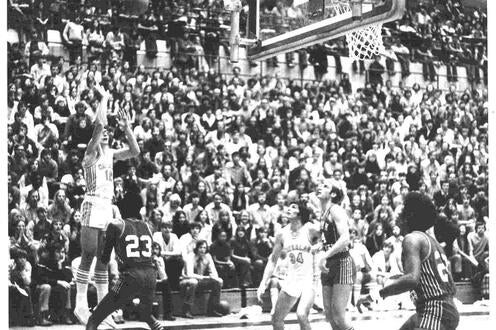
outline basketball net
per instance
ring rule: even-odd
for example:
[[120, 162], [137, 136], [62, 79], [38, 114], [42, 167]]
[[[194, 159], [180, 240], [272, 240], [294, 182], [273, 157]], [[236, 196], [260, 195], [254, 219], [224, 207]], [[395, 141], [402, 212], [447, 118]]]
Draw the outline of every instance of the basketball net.
[[[382, 23], [379, 23], [370, 25], [361, 29], [350, 32], [346, 34], [346, 40], [348, 44], [349, 56], [354, 60], [359, 60], [370, 59], [379, 54], [384, 52], [384, 47], [382, 37]], [[336, 0], [338, 1], [333, 1], [332, 5], [335, 11], [336, 15], [342, 15], [352, 11], [350, 4], [351, 1]]]

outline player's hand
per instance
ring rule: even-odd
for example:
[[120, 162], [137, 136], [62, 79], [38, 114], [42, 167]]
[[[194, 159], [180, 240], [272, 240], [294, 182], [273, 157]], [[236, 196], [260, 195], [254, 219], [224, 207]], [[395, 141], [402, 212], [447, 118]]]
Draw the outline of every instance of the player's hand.
[[96, 90], [100, 93], [102, 97], [107, 97], [107, 99], [110, 95], [110, 93], [109, 92], [105, 90], [103, 86], [99, 84], [96, 84], [95, 87]]
[[121, 126], [121, 128], [124, 128], [129, 125], [130, 121], [130, 117], [128, 113], [128, 112], [123, 109], [119, 109], [118, 112], [117, 116], [119, 121], [119, 123]]
[[261, 303], [263, 303], [262, 297], [266, 290], [266, 285], [263, 283], [261, 283], [257, 290], [257, 300]]
[[57, 284], [61, 286], [65, 289], [70, 289], [70, 283], [67, 282], [62, 280], [58, 280], [57, 283]]
[[326, 258], [322, 258], [319, 263], [319, 267], [322, 273], [328, 273], [329, 271], [329, 270], [326, 266]]
[[315, 254], [321, 251], [323, 247], [323, 246], [322, 242], [320, 242], [316, 244], [311, 247], [311, 253], [314, 254]]

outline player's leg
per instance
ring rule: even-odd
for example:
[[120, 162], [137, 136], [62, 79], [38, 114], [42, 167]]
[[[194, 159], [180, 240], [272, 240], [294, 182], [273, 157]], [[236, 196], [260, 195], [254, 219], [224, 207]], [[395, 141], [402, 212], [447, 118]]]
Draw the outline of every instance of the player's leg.
[[275, 277], [272, 277], [269, 283], [270, 296], [271, 300], [271, 304], [272, 306], [270, 314], [273, 315], [275, 310], [276, 303], [279, 295], [280, 287], [279, 279]]
[[[99, 234], [100, 230], [92, 227], [82, 226], [81, 231], [81, 261], [76, 276], [76, 284], [77, 292], [74, 313], [82, 324], [86, 324], [89, 315], [87, 296], [89, 275], [92, 262], [97, 253]], [[84, 207], [89, 203], [83, 203], [83, 214], [84, 212]]]
[[280, 330], [284, 329], [284, 320], [296, 302], [298, 298], [291, 296], [284, 291], [280, 291], [272, 318], [273, 330]]
[[97, 242], [96, 255], [97, 259], [95, 267], [94, 278], [95, 285], [97, 292], [97, 297], [98, 303], [105, 297], [108, 292], [109, 283], [108, 276], [108, 265], [101, 262], [101, 255], [103, 251], [104, 244], [105, 232], [101, 230], [98, 233], [98, 238]]
[[315, 292], [311, 287], [304, 289], [301, 294], [299, 303], [296, 312], [298, 321], [300, 325], [300, 329], [307, 330], [311, 329], [310, 323], [308, 318], [309, 314], [314, 302]]
[[332, 289], [332, 294], [330, 298], [330, 308], [331, 316], [333, 321], [332, 323], [333, 329], [338, 330], [349, 330], [353, 329], [351, 323], [346, 314], [346, 308], [351, 294], [352, 288], [352, 284], [335, 284]]
[[89, 318], [86, 326], [86, 330], [96, 330], [99, 325], [112, 313], [116, 310], [121, 308], [127, 303], [132, 300], [135, 295], [136, 288], [135, 290], [136, 285], [130, 281], [130, 277], [126, 277], [122, 279], [119, 279], [106, 296], [102, 300], [97, 306]]
[[152, 314], [153, 300], [155, 296], [156, 280], [156, 270], [152, 268], [151, 268], [137, 272], [139, 296], [140, 302], [138, 308], [140, 320], [147, 323], [151, 330], [158, 330], [162, 329], [162, 326]]
[[417, 328], [418, 322], [418, 318], [416, 313], [415, 313], [401, 326], [399, 330], [410, 330], [419, 329]]

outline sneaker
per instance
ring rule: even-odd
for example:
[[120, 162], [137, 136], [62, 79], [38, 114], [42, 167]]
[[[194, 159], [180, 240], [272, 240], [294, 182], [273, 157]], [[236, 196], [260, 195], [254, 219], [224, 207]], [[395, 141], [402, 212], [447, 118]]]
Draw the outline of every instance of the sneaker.
[[88, 308], [75, 308], [74, 310], [74, 314], [80, 323], [80, 324], [85, 325], [88, 323], [88, 320], [90, 316], [90, 313]]
[[38, 321], [38, 325], [43, 326], [51, 326], [53, 323], [49, 320], [48, 316], [48, 312], [41, 312], [41, 313], [40, 317]]
[[103, 320], [101, 324], [106, 326], [107, 330], [108, 328], [113, 329], [117, 329], [117, 325], [114, 321], [111, 315], [110, 315], [105, 319]]
[[209, 312], [208, 311], [207, 315], [213, 317], [220, 317], [224, 315], [214, 310]]

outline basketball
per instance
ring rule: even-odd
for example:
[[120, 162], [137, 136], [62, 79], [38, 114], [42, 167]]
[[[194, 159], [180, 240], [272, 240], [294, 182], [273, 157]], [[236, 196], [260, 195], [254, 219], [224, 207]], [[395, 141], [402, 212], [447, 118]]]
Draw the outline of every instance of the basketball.
[[222, 314], [222, 315], [226, 315], [230, 314], [231, 310], [230, 306], [228, 302], [224, 300], [221, 300], [218, 305], [216, 311]]
[[130, 15], [134, 15], [138, 16], [145, 13], [149, 7], [150, 0], [123, 0], [122, 3], [123, 3], [123, 7], [122, 9], [123, 13]]

